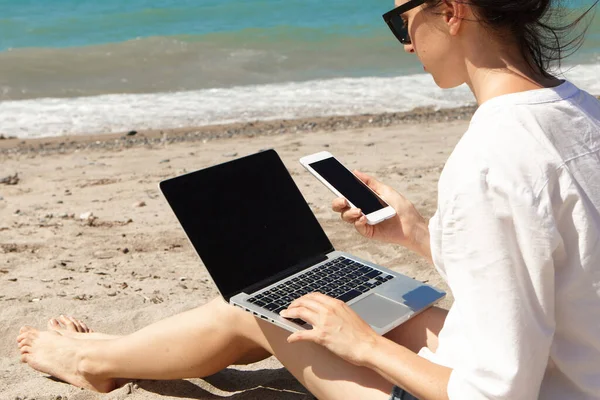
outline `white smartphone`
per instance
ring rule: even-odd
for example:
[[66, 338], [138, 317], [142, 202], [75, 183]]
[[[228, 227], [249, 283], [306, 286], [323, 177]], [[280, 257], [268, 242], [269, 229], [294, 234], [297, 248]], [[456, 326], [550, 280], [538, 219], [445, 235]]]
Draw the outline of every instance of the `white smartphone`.
[[392, 217], [396, 214], [395, 210], [347, 168], [340, 163], [331, 153], [325, 151], [300, 158], [300, 163], [327, 187], [339, 197], [343, 197], [349, 202], [351, 207], [360, 209], [366, 217], [368, 224], [374, 225]]

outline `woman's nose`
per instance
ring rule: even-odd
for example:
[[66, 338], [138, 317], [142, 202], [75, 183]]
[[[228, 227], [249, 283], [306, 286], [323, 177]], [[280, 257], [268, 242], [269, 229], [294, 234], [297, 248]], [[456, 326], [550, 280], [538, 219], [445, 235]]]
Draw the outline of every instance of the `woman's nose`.
[[413, 44], [412, 43], [410, 44], [405, 44], [404, 47], [405, 52], [409, 53], [411, 54], [415, 52]]

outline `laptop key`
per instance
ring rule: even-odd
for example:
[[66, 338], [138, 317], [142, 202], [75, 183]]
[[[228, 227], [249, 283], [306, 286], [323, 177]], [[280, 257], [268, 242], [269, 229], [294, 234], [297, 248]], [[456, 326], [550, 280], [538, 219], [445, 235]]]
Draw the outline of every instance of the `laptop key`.
[[259, 300], [254, 303], [254, 304], [260, 307], [263, 307], [267, 304]]
[[253, 303], [257, 301], [257, 298], [253, 297], [247, 300], [248, 302]]
[[272, 311], [275, 313], [278, 314], [282, 311], [286, 309], [288, 307], [283, 306], [278, 308]]
[[280, 305], [274, 303], [270, 303], [262, 307], [270, 311], [273, 311], [281, 307]]
[[351, 290], [341, 295], [336, 298], [344, 302], [347, 302], [361, 295], [363, 293], [357, 290]]
[[373, 270], [373, 271], [365, 275], [366, 276], [370, 278], [373, 278], [382, 274], [381, 272], [377, 270]]
[[362, 285], [360, 286], [355, 290], [358, 290], [362, 292], [363, 293], [364, 293], [370, 290], [370, 288], [366, 286]]
[[265, 296], [259, 300], [266, 303], [267, 304], [271, 303], [277, 300], [278, 297], [276, 296]]
[[358, 286], [362, 285], [363, 282], [357, 279], [355, 279], [350, 282], [347, 284], [353, 286], [353, 288], [357, 288]]

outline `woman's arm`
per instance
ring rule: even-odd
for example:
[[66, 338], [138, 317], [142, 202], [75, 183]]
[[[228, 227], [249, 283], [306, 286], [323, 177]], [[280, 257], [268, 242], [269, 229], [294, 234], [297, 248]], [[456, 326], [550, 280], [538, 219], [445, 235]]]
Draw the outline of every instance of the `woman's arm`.
[[447, 388], [452, 370], [434, 363], [419, 356], [410, 350], [384, 337], [377, 337], [372, 346], [365, 354], [363, 365], [373, 370], [397, 386], [401, 387], [421, 400], [448, 400]]

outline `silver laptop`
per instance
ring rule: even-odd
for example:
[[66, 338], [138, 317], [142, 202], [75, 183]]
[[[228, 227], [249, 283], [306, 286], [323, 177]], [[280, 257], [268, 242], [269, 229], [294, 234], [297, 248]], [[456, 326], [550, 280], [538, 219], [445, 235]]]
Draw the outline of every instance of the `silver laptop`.
[[344, 301], [380, 334], [384, 334], [424, 310], [444, 297], [444, 292], [403, 275], [352, 255], [335, 250], [275, 150], [269, 150], [160, 182], [160, 188], [225, 301], [292, 332], [312, 328], [305, 321], [285, 319], [278, 314], [293, 301], [306, 293], [319, 292]]

